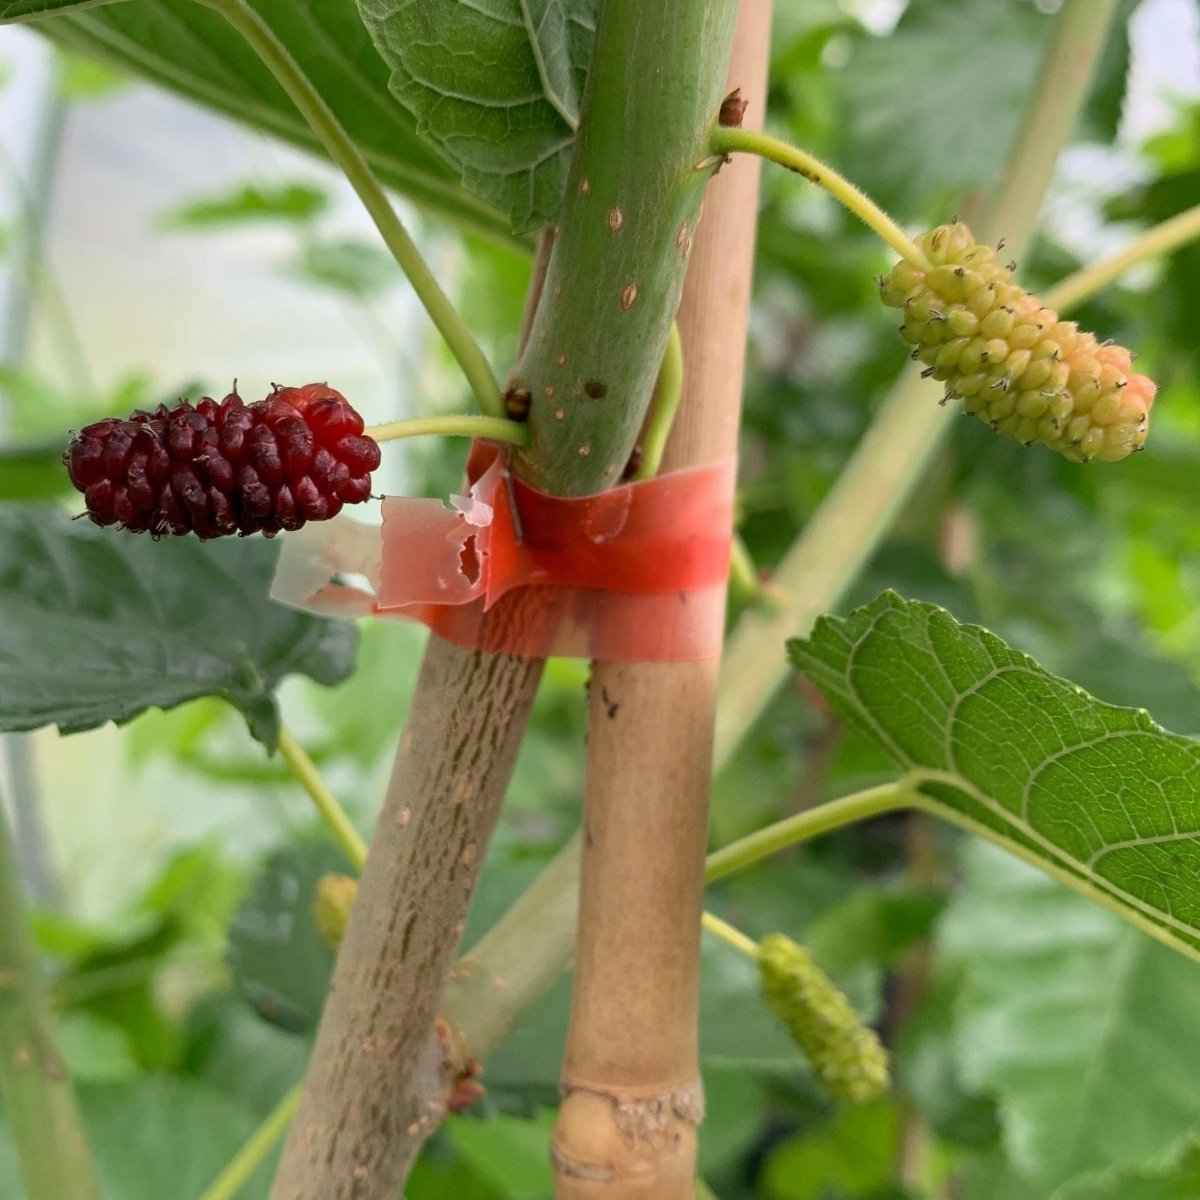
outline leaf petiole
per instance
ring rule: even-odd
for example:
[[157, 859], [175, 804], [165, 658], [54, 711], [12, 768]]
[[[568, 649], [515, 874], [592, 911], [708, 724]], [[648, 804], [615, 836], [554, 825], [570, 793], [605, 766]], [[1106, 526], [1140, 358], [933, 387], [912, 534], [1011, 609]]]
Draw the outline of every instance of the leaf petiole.
[[744, 868], [796, 844], [849, 824], [898, 809], [916, 806], [919, 798], [912, 778], [905, 777], [896, 781], [847, 795], [809, 809], [759, 830], [710, 854], [707, 860], [706, 877], [709, 882]]

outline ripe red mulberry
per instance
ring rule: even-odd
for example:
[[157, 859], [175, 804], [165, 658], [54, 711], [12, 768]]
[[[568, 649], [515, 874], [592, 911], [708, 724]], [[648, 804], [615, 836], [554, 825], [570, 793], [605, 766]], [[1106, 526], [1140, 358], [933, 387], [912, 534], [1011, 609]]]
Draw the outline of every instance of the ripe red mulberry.
[[965, 411], [1028, 446], [1037, 441], [1075, 461], [1116, 461], [1144, 447], [1156, 386], [1147, 376], [1131, 373], [1132, 355], [1122, 346], [1098, 343], [1094, 335], [1065, 320], [1012, 280], [1012, 269], [998, 263], [995, 249], [977, 244], [965, 224], [943, 225], [915, 240], [932, 265], [928, 270], [903, 260], [881, 281], [883, 303], [904, 310], [903, 339], [914, 347], [913, 356], [929, 365], [925, 373], [947, 383], [947, 399], [961, 399]]
[[64, 457], [72, 483], [84, 494], [87, 513], [94, 523], [158, 536], [194, 533], [203, 540], [231, 534], [275, 533], [334, 516], [346, 504], [363, 502], [370, 496], [371, 472], [381, 463], [378, 444], [364, 433], [364, 421], [340, 393], [322, 383], [278, 388], [264, 400], [246, 405], [235, 391], [219, 402], [205, 397], [194, 406], [185, 400], [169, 408], [161, 404], [155, 412], [136, 411], [126, 420], [109, 418], [88, 426], [72, 438]]

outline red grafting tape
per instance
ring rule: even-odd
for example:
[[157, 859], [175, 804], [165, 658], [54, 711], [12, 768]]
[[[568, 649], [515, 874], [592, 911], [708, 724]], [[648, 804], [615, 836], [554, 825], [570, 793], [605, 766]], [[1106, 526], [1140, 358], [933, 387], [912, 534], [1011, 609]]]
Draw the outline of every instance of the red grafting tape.
[[[682, 661], [715, 656], [720, 650], [731, 539], [734, 463], [729, 461], [667, 474], [579, 499], [555, 497], [531, 488], [509, 474], [504, 450], [491, 443], [476, 442], [468, 464], [469, 496], [454, 498], [454, 511], [430, 500], [391, 497], [384, 499], [382, 535], [320, 535], [317, 531], [346, 527], [341, 519], [286, 538], [274, 595], [288, 603], [342, 616], [365, 612], [418, 620], [452, 642], [493, 652], [535, 656], [564, 655], [623, 661]], [[353, 575], [364, 578], [375, 592], [354, 591], [338, 578]], [[505, 596], [504, 620], [496, 620], [490, 610]]]

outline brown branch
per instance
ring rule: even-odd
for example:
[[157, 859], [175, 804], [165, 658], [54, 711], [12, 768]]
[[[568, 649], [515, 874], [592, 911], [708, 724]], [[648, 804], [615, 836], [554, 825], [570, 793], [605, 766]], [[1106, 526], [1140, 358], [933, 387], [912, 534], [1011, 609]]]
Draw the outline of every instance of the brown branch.
[[466, 650], [431, 635], [394, 768], [337, 963], [301, 1101], [271, 1194], [275, 1200], [394, 1200], [419, 1147], [445, 1111], [447, 1097], [435, 1024], [440, 1000], [541, 675], [542, 661]]
[[[700, 662], [667, 664], [594, 664], [589, 696], [588, 759], [575, 990], [562, 1082], [564, 1099], [553, 1142], [558, 1198], [689, 1200], [694, 1196], [696, 1129], [704, 1113], [697, 1047], [699, 936], [718, 659]], [[683, 404], [667, 453], [665, 470], [701, 464], [735, 455], [751, 280], [758, 176], [757, 163], [745, 161], [726, 167], [710, 187], [679, 315], [687, 366]], [[752, 119], [761, 120], [769, 33], [769, 0], [743, 0], [730, 78], [753, 101]]]

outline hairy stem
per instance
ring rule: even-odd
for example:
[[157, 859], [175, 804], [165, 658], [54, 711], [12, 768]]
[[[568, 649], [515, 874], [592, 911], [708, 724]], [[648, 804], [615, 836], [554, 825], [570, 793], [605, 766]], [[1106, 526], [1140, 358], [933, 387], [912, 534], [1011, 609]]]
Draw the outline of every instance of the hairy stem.
[[[589, 693], [588, 756], [575, 982], [562, 1079], [563, 1101], [552, 1142], [558, 1200], [690, 1200], [694, 1194], [696, 1127], [704, 1111], [698, 1061], [699, 931], [718, 662], [636, 664], [594, 663]], [[752, 269], [758, 169], [749, 159], [718, 178], [709, 190], [677, 322], [688, 367], [680, 407], [663, 460], [668, 470], [724, 459], [735, 452]], [[769, 4], [742, 4], [730, 77], [757, 100], [755, 117], [761, 120], [769, 31]]]
[[21, 1177], [28, 1200], [101, 1200], [95, 1169], [70, 1081], [58, 1047], [56, 1027], [50, 998], [40, 973], [36, 953], [26, 928], [19, 876], [6, 821], [0, 807], [0, 1095], [17, 1152]]
[[278, 742], [279, 751], [313, 802], [356, 870], [361, 871], [367, 856], [367, 845], [305, 750], [286, 727], [281, 727]]
[[484, 354], [425, 261], [355, 143], [349, 137], [318, 91], [260, 15], [243, 0], [198, 0], [221, 14], [245, 39], [290, 98], [332, 160], [340, 168], [357, 193], [387, 246], [460, 366], [483, 413], [496, 417], [504, 417], [500, 388]]
[[903, 258], [922, 268], [929, 268], [926, 257], [889, 215], [856, 186], [828, 165], [809, 153], [770, 135], [755, 130], [720, 128], [713, 132], [710, 144], [713, 151], [719, 154], [746, 153], [755, 154], [785, 167], [824, 189], [862, 221]]

